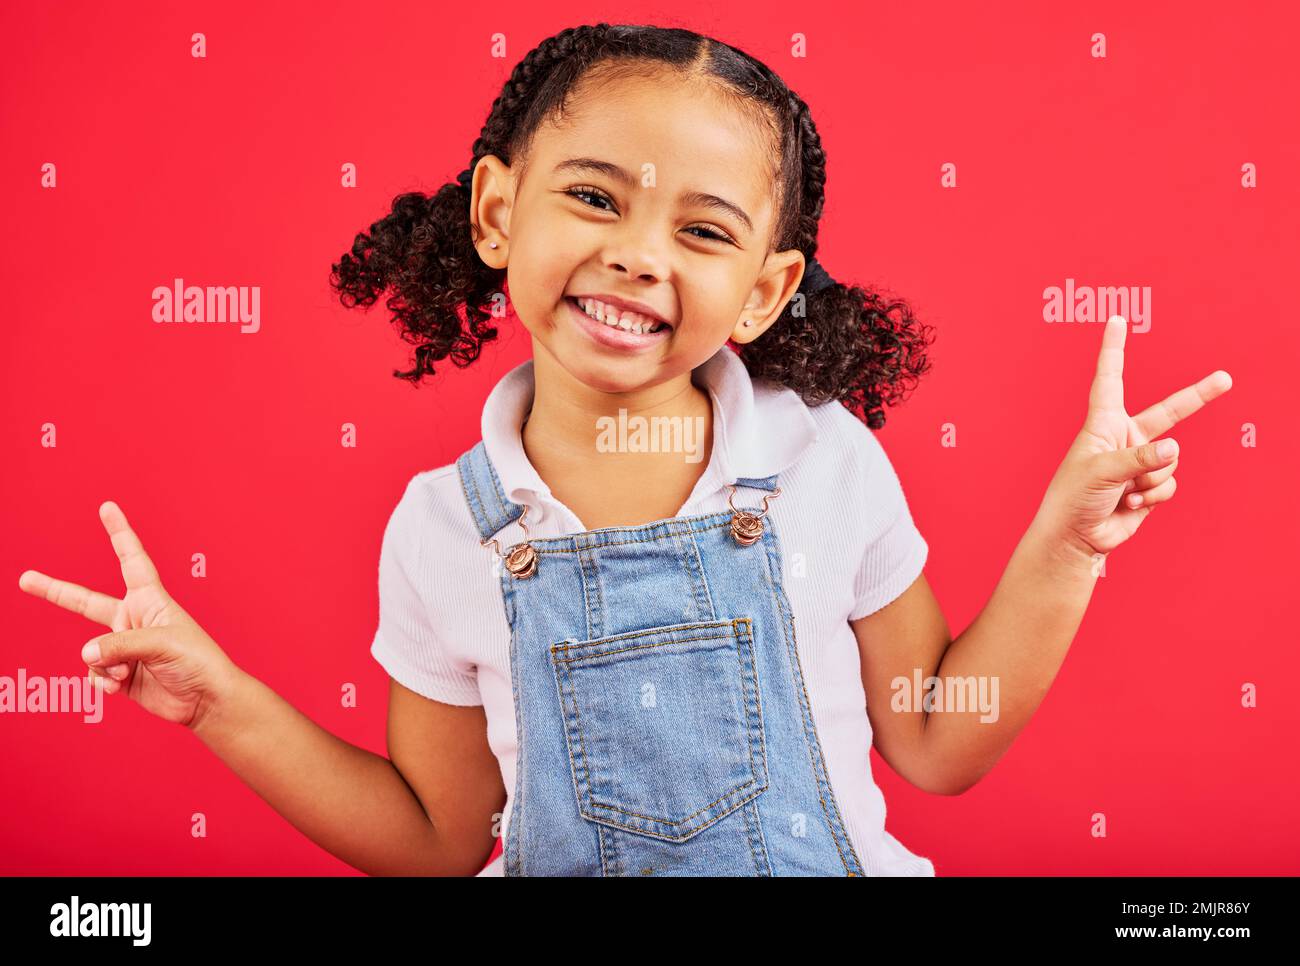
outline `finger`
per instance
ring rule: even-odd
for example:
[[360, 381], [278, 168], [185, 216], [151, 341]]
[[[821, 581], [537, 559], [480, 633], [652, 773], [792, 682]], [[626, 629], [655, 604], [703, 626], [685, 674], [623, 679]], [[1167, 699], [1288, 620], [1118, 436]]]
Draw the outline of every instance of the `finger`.
[[1134, 491], [1140, 491], [1149, 489], [1161, 483], [1175, 472], [1179, 461], [1177, 457], [1168, 466], [1143, 474], [1130, 480], [1125, 484], [1123, 492], [1127, 494]]
[[106, 676], [94, 668], [88, 668], [88, 675], [95, 687], [100, 688], [108, 693], [114, 693], [121, 688], [120, 682]]
[[121, 564], [121, 568], [126, 587], [131, 590], [160, 584], [158, 573], [120, 508], [113, 501], [106, 501], [99, 508], [100, 517], [108, 533]]
[[1141, 475], [1162, 468], [1177, 459], [1178, 449], [1176, 441], [1167, 438], [1128, 448], [1099, 454], [1094, 457], [1097, 475], [1102, 482], [1114, 485], [1124, 483]]
[[20, 575], [19, 586], [23, 591], [42, 598], [56, 605], [82, 615], [98, 623], [111, 626], [121, 601], [108, 595], [94, 591], [77, 584], [52, 578], [38, 571], [26, 570]]
[[1133, 417], [1135, 423], [1147, 438], [1153, 438], [1167, 432], [1171, 427], [1200, 409], [1206, 404], [1229, 390], [1233, 386], [1230, 374], [1223, 370], [1216, 370], [1193, 385], [1181, 389]]
[[124, 680], [130, 674], [130, 665], [127, 663], [120, 663], [104, 668], [108, 676], [118, 681]]
[[1151, 489], [1133, 493], [1125, 497], [1125, 505], [1131, 509], [1142, 507], [1150, 507], [1166, 501], [1171, 498], [1177, 487], [1177, 478], [1172, 476]]
[[1114, 315], [1108, 320], [1103, 331], [1102, 343], [1099, 352], [1096, 372], [1089, 393], [1089, 411], [1113, 410], [1120, 412], [1123, 408], [1123, 391], [1122, 378], [1127, 322], [1122, 316]]
[[84, 645], [81, 654], [83, 661], [100, 669], [132, 661], [152, 661], [164, 658], [171, 652], [170, 642], [172, 630], [167, 628], [144, 628], [109, 633], [93, 638]]

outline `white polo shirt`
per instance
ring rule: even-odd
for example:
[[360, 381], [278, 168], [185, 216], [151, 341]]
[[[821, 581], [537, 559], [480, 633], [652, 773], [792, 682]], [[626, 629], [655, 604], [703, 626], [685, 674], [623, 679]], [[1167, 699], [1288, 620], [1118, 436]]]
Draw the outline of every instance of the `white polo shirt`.
[[[885, 830], [886, 804], [871, 774], [872, 729], [866, 712], [858, 643], [848, 622], [876, 611], [898, 597], [921, 573], [929, 550], [913, 521], [896, 474], [875, 434], [836, 400], [810, 408], [791, 389], [752, 379], [735, 352], [725, 346], [693, 372], [693, 380], [710, 393], [715, 418], [710, 462], [678, 515], [687, 516], [728, 510], [727, 483], [779, 473], [780, 495], [769, 502], [769, 514], [781, 542], [784, 586], [795, 618], [801, 666], [830, 781], [849, 836], [868, 875], [934, 876], [932, 862], [911, 852]], [[482, 548], [454, 463], [415, 474], [385, 527], [379, 566], [379, 623], [370, 653], [398, 683], [426, 697], [451, 705], [484, 705], [490, 747], [499, 763], [507, 798], [503, 834], [513, 805], [517, 744], [509, 659], [510, 631], [491, 548]], [[589, 529], [555, 497], [525, 456], [520, 431], [534, 394], [533, 362], [529, 360], [503, 376], [487, 398], [482, 415], [482, 439], [509, 500], [528, 507], [529, 537], [549, 538]], [[503, 550], [523, 538], [516, 521], [496, 534]], [[739, 489], [736, 506], [760, 505], [753, 490]], [[502, 875], [500, 855], [478, 875]]]

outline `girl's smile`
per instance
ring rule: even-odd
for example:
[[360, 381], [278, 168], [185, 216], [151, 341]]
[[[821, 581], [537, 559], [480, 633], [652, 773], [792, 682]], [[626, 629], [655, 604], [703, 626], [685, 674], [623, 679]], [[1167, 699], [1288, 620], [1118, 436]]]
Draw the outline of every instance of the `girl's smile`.
[[596, 319], [581, 307], [575, 298], [567, 296], [563, 299], [576, 326], [595, 343], [600, 346], [623, 351], [636, 352], [645, 351], [667, 341], [672, 332], [672, 327], [665, 324], [655, 331], [647, 333], [639, 333], [621, 328], [611, 320], [607, 322]]

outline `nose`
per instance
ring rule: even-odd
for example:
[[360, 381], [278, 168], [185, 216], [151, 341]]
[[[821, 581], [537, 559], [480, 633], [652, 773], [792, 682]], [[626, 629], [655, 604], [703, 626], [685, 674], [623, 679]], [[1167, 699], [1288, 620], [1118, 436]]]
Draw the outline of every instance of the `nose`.
[[607, 246], [604, 259], [608, 268], [636, 279], [652, 282], [663, 281], [669, 274], [669, 258], [664, 246], [652, 237], [653, 233], [644, 228], [627, 230]]

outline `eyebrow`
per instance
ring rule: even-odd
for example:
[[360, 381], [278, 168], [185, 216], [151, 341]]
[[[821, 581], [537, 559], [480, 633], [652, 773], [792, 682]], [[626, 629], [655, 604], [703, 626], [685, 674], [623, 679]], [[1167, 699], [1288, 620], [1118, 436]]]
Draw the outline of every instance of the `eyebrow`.
[[[600, 174], [619, 182], [630, 188], [636, 186], [637, 182], [633, 175], [617, 165], [610, 162], [588, 157], [580, 157], [563, 161], [554, 168], [556, 173], [567, 171]], [[689, 191], [681, 193], [680, 200], [689, 205], [695, 205], [718, 210], [729, 214], [738, 220], [752, 233], [754, 229], [751, 219], [739, 206], [716, 195], [697, 191]]]

